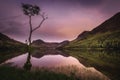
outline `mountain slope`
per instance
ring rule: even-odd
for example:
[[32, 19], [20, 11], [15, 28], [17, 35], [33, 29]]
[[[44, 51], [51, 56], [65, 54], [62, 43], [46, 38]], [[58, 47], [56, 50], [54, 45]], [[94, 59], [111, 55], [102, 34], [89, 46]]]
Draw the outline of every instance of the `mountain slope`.
[[103, 23], [97, 27], [95, 28], [91, 31], [85, 31], [78, 36], [77, 39], [74, 40], [70, 42], [71, 43], [63, 48], [71, 48], [69, 49], [79, 48], [77, 49], [82, 48], [120, 48], [120, 34], [119, 36], [120, 32], [120, 12], [118, 13], [109, 19], [107, 20]]
[[94, 34], [99, 32], [103, 32], [101, 33], [108, 31], [113, 31], [111, 32], [118, 30], [120, 30], [120, 12], [118, 12], [118, 13], [114, 15], [114, 16], [107, 20], [103, 23], [97, 27], [92, 30], [91, 33]]
[[21, 50], [21, 48], [24, 49], [21, 47], [25, 47], [26, 45], [18, 41], [12, 39], [5, 35], [1, 33], [0, 34], [0, 51], [8, 51], [13, 49], [14, 50]]
[[44, 49], [54, 49], [60, 44], [58, 43], [46, 42], [42, 41], [44, 40], [39, 39], [38, 40], [34, 40], [32, 43], [32, 46], [37, 48]]

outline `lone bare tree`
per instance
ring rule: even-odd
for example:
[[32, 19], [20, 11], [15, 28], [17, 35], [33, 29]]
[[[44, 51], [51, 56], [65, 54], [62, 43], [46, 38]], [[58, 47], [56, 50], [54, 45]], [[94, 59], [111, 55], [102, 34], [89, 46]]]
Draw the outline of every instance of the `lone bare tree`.
[[[27, 4], [22, 3], [22, 8], [25, 15], [29, 17], [29, 23], [30, 27], [29, 25], [30, 28], [28, 40], [28, 46], [31, 47], [31, 42], [32, 44], [31, 39], [32, 35], [34, 31], [41, 27], [43, 23], [43, 22], [49, 17], [45, 16], [45, 13], [41, 13], [41, 8], [40, 10], [39, 6], [35, 5]], [[32, 22], [32, 17], [37, 15], [40, 15], [42, 19], [38, 26], [37, 26], [34, 28], [33, 29]]]
[[[26, 63], [25, 62], [24, 67], [26, 70], [30, 70], [32, 65], [30, 61], [31, 57], [31, 42], [32, 44], [31, 39], [32, 35], [34, 31], [35, 31], [42, 26], [43, 23], [48, 17], [45, 16], [45, 13], [40, 13], [41, 10], [37, 5], [25, 4], [23, 2], [22, 7], [23, 11], [25, 15], [29, 17], [29, 26], [30, 24], [29, 28], [30, 28], [28, 40], [28, 54], [29, 52]], [[32, 22], [32, 17], [37, 15], [40, 15], [42, 19], [38, 26], [37, 26], [34, 28], [33, 29]], [[27, 42], [27, 41], [26, 40], [26, 42]]]

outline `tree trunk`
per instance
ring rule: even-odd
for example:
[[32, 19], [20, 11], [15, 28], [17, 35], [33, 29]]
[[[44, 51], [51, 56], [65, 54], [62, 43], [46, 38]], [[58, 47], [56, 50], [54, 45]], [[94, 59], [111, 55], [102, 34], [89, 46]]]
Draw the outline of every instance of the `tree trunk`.
[[31, 16], [29, 16], [29, 22], [30, 28], [29, 37], [28, 41], [29, 39], [29, 45], [31, 45], [31, 41], [32, 31], [32, 25], [31, 20]]
[[24, 69], [28, 71], [32, 70], [31, 69], [32, 64], [31, 63], [30, 61], [31, 57], [31, 42], [32, 44], [31, 40], [32, 34], [32, 29], [31, 16], [29, 16], [29, 22], [30, 28], [28, 40], [28, 54], [26, 62], [24, 65]]

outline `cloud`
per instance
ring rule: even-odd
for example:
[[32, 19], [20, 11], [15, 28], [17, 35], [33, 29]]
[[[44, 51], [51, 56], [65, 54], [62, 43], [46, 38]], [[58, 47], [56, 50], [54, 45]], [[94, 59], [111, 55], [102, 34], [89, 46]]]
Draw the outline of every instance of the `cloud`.
[[120, 12], [120, 0], [105, 0], [103, 5], [99, 8], [99, 12], [100, 11], [105, 15], [110, 17], [111, 16], [117, 13], [118, 12]]
[[[80, 33], [84, 30], [90, 30], [98, 25], [102, 22], [107, 19], [112, 15], [119, 11], [120, 11], [120, 4], [119, 6], [120, 0], [1, 0], [0, 3], [0, 32], [2, 32], [8, 34], [17, 39], [21, 37], [21, 38], [25, 39], [29, 33], [29, 29], [28, 18], [24, 16], [20, 6], [22, 2], [36, 4], [41, 7], [43, 12], [45, 11], [46, 14], [48, 14], [49, 19], [45, 21], [45, 22], [40, 29], [35, 32], [33, 36], [35, 38], [41, 38], [47, 40], [47, 39], [52, 41], [56, 39], [57, 40], [72, 39], [74, 38]], [[33, 23], [38, 24], [39, 24], [40, 20], [39, 16], [36, 16], [33, 21], [33, 19], [32, 18]], [[25, 23], [27, 24], [24, 24]]]
[[59, 33], [59, 28], [52, 26], [53, 27], [49, 26], [47, 27], [43, 26], [45, 27], [38, 29], [34, 35], [38, 35], [37, 36], [50, 38], [51, 37], [52, 38], [59, 37], [63, 38], [64, 37], [64, 33], [60, 32]]
[[103, 2], [104, 4], [104, 0], [78, 0], [78, 1], [82, 6], [87, 7], [93, 7], [101, 5]]
[[8, 21], [4, 23], [0, 23], [1, 26], [0, 27], [1, 28], [0, 31], [0, 32], [11, 35], [19, 36], [23, 36], [24, 34], [23, 33], [24, 29], [22, 28], [20, 28], [24, 25], [18, 22], [10, 21]]

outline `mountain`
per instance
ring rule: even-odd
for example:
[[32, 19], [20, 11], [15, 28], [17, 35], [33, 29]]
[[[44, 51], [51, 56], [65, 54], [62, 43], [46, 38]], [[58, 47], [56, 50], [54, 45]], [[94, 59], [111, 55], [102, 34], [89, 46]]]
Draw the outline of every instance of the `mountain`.
[[64, 41], [59, 43], [51, 42], [46, 42], [40, 39], [36, 40], [32, 42], [32, 46], [35, 47], [47, 49], [56, 49], [61, 48], [69, 44], [69, 41], [67, 40]]
[[0, 34], [0, 41], [9, 40], [11, 40], [9, 37], [1, 33]]
[[59, 46], [64, 46], [69, 44], [69, 42], [70, 41], [66, 40], [64, 41], [60, 43], [59, 42]]
[[113, 31], [111, 32], [118, 30], [120, 30], [120, 12], [119, 12], [112, 17], [101, 24], [97, 27], [95, 28], [91, 31], [84, 31], [76, 38], [78, 39], [82, 39], [91, 34], [94, 34], [92, 35], [99, 33], [104, 33], [109, 31]]
[[60, 43], [47, 42], [44, 41], [40, 39], [36, 40], [35, 39], [32, 43], [32, 46], [35, 47], [43, 49], [55, 49], [59, 44]]
[[113, 16], [109, 19], [104, 22], [92, 30], [90, 31], [85, 31], [80, 34], [75, 40], [71, 41], [69, 45], [68, 45], [63, 48], [71, 48], [69, 49], [74, 48], [120, 48], [120, 34], [119, 36], [120, 32], [120, 12], [119, 12]]
[[114, 16], [107, 20], [103, 23], [97, 27], [92, 30], [91, 33], [94, 34], [100, 32], [113, 31], [120, 30], [120, 12], [118, 12], [118, 13], [114, 15]]
[[45, 42], [43, 40], [39, 39], [38, 40], [34, 40], [32, 43], [32, 44], [37, 45], [45, 44]]
[[[0, 52], [1, 50], [4, 51], [15, 50], [19, 50], [24, 49], [22, 48], [26, 46], [26, 45], [20, 42], [13, 39], [12, 39], [4, 34], [0, 33]], [[21, 48], [20, 49], [20, 47], [21, 47]]]
[[86, 38], [89, 33], [90, 35], [90, 31], [84, 31], [76, 38], [80, 40], [83, 39], [85, 39]]
[[70, 41], [66, 40], [61, 42], [60, 42], [56, 48], [57, 49], [61, 49], [65, 46], [69, 44]]

